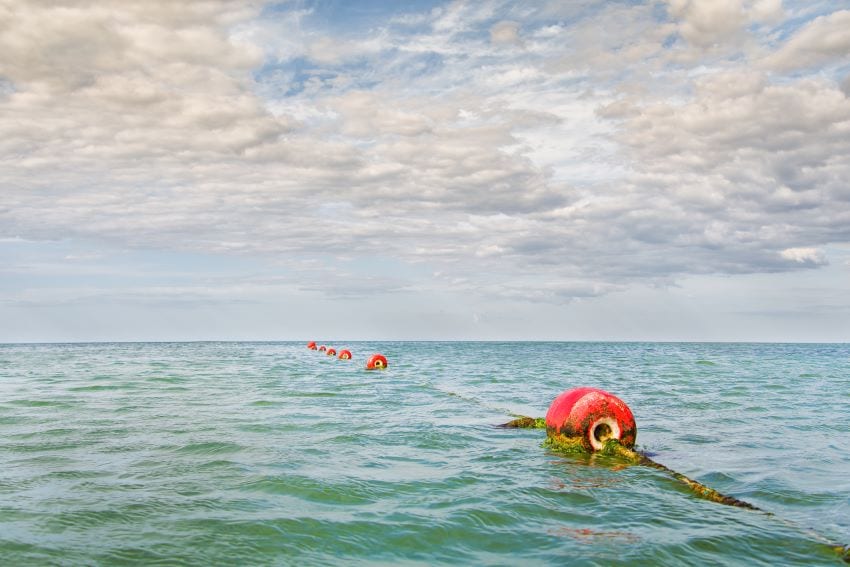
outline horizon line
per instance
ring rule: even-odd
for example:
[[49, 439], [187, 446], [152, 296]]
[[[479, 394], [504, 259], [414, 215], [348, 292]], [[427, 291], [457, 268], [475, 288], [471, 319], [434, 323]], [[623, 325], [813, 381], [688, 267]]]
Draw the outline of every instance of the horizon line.
[[[357, 343], [518, 343], [620, 343], [624, 344], [645, 343], [672, 344], [750, 344], [849, 345], [850, 341], [826, 341], [754, 340], [685, 340], [617, 339], [328, 339], [318, 342]], [[178, 343], [185, 344], [208, 343], [259, 343], [270, 344], [310, 342], [311, 339], [182, 339], [178, 340], [71, 340], [49, 341], [0, 341], [0, 346], [31, 345], [77, 345], [100, 344], [171, 344]]]

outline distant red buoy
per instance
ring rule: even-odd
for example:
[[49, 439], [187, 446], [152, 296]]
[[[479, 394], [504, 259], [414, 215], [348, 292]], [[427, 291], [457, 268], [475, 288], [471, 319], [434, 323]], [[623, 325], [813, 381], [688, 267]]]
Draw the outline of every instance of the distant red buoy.
[[326, 355], [331, 356], [336, 356], [337, 353], [335, 349], [333, 348], [328, 348], [326, 352]]
[[347, 350], [340, 350], [338, 358], [342, 360], [350, 360], [352, 357], [351, 351]]
[[388, 363], [386, 357], [381, 354], [373, 354], [368, 360], [366, 364], [366, 370], [380, 370], [388, 368]]
[[317, 346], [315, 342], [316, 341], [311, 341], [307, 344], [307, 348], [311, 350], [317, 350]]
[[323, 352], [327, 350], [327, 347], [325, 345], [321, 345], [318, 349], [319, 351]]
[[581, 438], [583, 447], [589, 451], [597, 451], [602, 449], [607, 439], [618, 439], [621, 445], [630, 448], [634, 446], [636, 438], [636, 425], [632, 412], [624, 402], [612, 394], [596, 388], [582, 387], [563, 392], [551, 404], [545, 419], [548, 435], [562, 435], [569, 438]]

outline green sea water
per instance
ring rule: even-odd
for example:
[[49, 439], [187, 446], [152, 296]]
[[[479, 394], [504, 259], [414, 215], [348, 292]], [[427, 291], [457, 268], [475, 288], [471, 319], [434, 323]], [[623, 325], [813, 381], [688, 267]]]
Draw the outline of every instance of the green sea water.
[[[307, 349], [304, 343], [152, 343], [0, 345], [0, 565], [436, 565], [842, 565], [827, 541], [850, 544], [850, 345], [792, 344], [328, 342], [355, 353], [347, 363]], [[660, 463], [773, 514], [723, 506], [699, 498], [663, 471], [625, 464], [612, 457], [555, 454], [542, 446], [544, 431], [495, 428], [514, 413], [542, 417], [555, 395], [575, 386], [595, 386], [612, 392], [630, 405], [638, 424], [638, 447]], [[365, 372], [365, 359], [376, 351], [388, 356], [387, 371]]]

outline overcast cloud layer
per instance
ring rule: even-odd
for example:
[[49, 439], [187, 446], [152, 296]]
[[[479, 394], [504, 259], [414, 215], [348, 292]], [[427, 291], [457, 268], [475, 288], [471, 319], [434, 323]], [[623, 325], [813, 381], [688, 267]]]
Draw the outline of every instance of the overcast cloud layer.
[[[850, 237], [850, 3], [765, 0], [673, 0], [653, 2], [417, 2], [389, 11], [382, 2], [287, 2], [131, 0], [0, 0], [0, 259], [0, 310], [20, 320], [62, 303], [115, 301], [134, 306], [165, 301], [272, 304], [270, 296], [322, 297], [341, 308], [394, 295], [412, 300], [446, 295], [499, 305], [563, 306], [583, 300], [621, 295], [640, 289], [667, 289], [694, 278], [749, 277], [847, 269], [845, 253]], [[95, 336], [67, 324], [56, 334], [47, 317], [26, 332], [6, 331], [0, 339]], [[495, 335], [510, 336], [513, 322], [505, 312]], [[204, 268], [181, 265], [186, 258], [209, 258]], [[850, 299], [828, 308], [850, 317]], [[397, 325], [414, 338], [419, 320]], [[828, 336], [842, 340], [846, 326]], [[142, 324], [149, 336], [156, 322]]]

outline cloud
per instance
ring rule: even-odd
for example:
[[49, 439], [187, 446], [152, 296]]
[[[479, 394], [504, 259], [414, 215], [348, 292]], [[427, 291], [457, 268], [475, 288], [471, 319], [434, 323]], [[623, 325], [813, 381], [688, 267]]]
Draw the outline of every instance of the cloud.
[[825, 256], [823, 252], [815, 248], [809, 248], [802, 247], [798, 248], [791, 248], [780, 251], [780, 255], [785, 259], [793, 262], [815, 266], [828, 264]]
[[[652, 225], [669, 243], [693, 250], [692, 258], [719, 271], [777, 269], [768, 249], [797, 248], [808, 242], [824, 243], [847, 241], [848, 197], [845, 180], [850, 179], [850, 163], [838, 157], [850, 152], [846, 128], [850, 117], [850, 100], [829, 81], [806, 79], [775, 84], [758, 75], [720, 72], [696, 79], [694, 97], [677, 103], [657, 102], [641, 106], [634, 102], [620, 104], [631, 111], [613, 114], [624, 122], [619, 138], [630, 147], [637, 175], [632, 178], [634, 194], [639, 195]], [[686, 262], [687, 270], [698, 269]], [[710, 254], [715, 247], [723, 253]]]
[[684, 39], [695, 46], [707, 47], [722, 41], [726, 41], [742, 33], [747, 20], [742, 1], [738, 0], [721, 0], [710, 2], [700, 2], [692, 0], [669, 0], [669, 9], [672, 16], [680, 20], [679, 32]]
[[522, 45], [523, 43], [519, 34], [519, 26], [518, 22], [502, 21], [494, 25], [490, 29], [490, 40], [493, 44], [502, 45]]
[[[648, 4], [552, 3], [521, 7], [509, 2], [452, 3], [409, 15], [395, 15], [341, 38], [305, 11], [262, 11], [262, 6], [241, 2], [171, 3], [10, 3], [0, 36], [0, 166], [0, 239], [86, 239], [137, 248], [260, 257], [297, 272], [292, 288], [349, 297], [423, 289], [483, 293], [500, 299], [558, 303], [620, 291], [637, 282], [668, 284], [685, 274], [791, 271], [820, 265], [817, 254], [788, 257], [788, 250], [818, 250], [828, 243], [850, 241], [850, 131], [850, 101], [834, 79], [816, 72], [829, 49], [810, 38], [809, 25], [839, 29], [841, 11], [803, 25], [785, 43], [773, 47], [770, 27], [784, 17], [777, 1], [697, 3], [671, 1], [669, 20]], [[398, 270], [352, 271], [346, 261], [391, 260]], [[735, 43], [734, 52], [704, 54], [719, 42]], [[807, 62], [792, 76], [779, 75], [790, 60]], [[325, 269], [311, 269], [304, 259], [317, 260]], [[698, 63], [683, 63], [683, 50]], [[678, 33], [687, 45], [669, 39]]]
[[157, 65], [195, 65], [247, 70], [259, 63], [260, 52], [250, 45], [236, 45], [221, 33], [223, 27], [256, 15], [257, 3], [216, 0], [188, 5], [178, 5], [162, 0], [141, 3], [108, 0], [95, 5], [87, 5], [74, 2], [7, 2], [0, 43], [3, 53], [2, 74], [14, 83], [42, 85], [60, 92], [66, 92], [90, 84], [103, 74], [122, 73], [129, 68], [155, 70]]
[[819, 16], [801, 28], [784, 44], [776, 51], [765, 58], [766, 65], [774, 70], [786, 71], [823, 65], [845, 62], [850, 54], [850, 33], [846, 30], [850, 29], [850, 10], [840, 10], [827, 15]]
[[755, 1], [739, 0], [715, 0], [711, 2], [704, 2], [696, 0], [667, 0], [670, 15], [678, 21], [678, 32], [685, 41], [694, 46], [705, 49], [723, 43], [737, 43], [743, 38], [749, 25], [756, 23], [779, 23], [784, 16], [781, 0], [759, 0]]
[[377, 54], [388, 47], [382, 41], [381, 37], [371, 37], [356, 41], [348, 41], [330, 37], [317, 37], [309, 41], [306, 50], [307, 57], [320, 64], [333, 66]]

